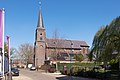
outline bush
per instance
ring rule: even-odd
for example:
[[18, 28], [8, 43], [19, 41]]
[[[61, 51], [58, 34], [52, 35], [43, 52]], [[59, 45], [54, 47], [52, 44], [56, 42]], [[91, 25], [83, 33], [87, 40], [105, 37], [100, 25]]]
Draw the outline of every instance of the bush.
[[56, 72], [56, 69], [55, 68], [51, 68], [47, 70], [49, 71], [48, 72], [52, 73]]
[[48, 72], [52, 73], [56, 72], [56, 68], [55, 64], [51, 64], [53, 65], [49, 66]]
[[110, 62], [110, 69], [113, 70], [119, 70], [119, 63], [118, 59], [112, 59]]
[[69, 70], [61, 70], [60, 72], [62, 73], [60, 74], [67, 75], [69, 74]]

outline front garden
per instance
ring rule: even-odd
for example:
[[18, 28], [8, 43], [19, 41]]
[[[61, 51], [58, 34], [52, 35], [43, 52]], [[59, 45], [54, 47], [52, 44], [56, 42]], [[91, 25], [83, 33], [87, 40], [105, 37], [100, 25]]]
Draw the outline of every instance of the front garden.
[[104, 66], [99, 63], [95, 64], [96, 63], [74, 63], [70, 64], [66, 63], [68, 64], [62, 63], [63, 64], [59, 63], [58, 64], [59, 67], [58, 68], [62, 74], [64, 74], [70, 76], [84, 77], [97, 79], [104, 80], [118, 80], [119, 76], [120, 78], [119, 74], [119, 70], [111, 69], [110, 71], [110, 69], [112, 66], [108, 68], [102, 67]]

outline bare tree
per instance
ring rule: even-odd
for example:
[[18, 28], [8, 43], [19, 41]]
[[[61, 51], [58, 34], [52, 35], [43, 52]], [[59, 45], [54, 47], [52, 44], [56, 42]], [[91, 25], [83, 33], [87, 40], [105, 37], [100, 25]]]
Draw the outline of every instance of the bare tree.
[[26, 66], [30, 63], [33, 63], [33, 57], [34, 49], [32, 44], [28, 43], [23, 43], [25, 44], [21, 44], [18, 48], [18, 51], [17, 51], [20, 56], [20, 58], [24, 63]]
[[60, 49], [61, 48], [63, 47], [63, 42], [62, 37], [61, 39], [59, 33], [58, 29], [55, 29], [53, 32], [53, 43], [55, 47], [54, 46], [54, 50], [52, 54], [51, 55], [53, 59], [57, 60], [60, 54], [59, 55]]
[[[59, 33], [57, 29], [56, 28], [54, 32], [53, 30], [53, 40], [52, 38], [53, 42], [52, 40], [54, 46], [54, 50], [52, 54], [50, 55], [49, 56], [53, 59], [57, 61], [59, 56], [60, 50], [61, 47], [62, 49], [62, 45], [63, 45], [61, 40], [63, 39], [60, 39]], [[58, 66], [56, 61], [56, 70], [58, 70]]]

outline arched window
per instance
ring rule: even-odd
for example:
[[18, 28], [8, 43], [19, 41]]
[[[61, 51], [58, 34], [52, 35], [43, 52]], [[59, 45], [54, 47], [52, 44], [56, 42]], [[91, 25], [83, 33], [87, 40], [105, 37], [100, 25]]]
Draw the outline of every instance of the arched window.
[[43, 45], [40, 45], [40, 48], [44, 48]]

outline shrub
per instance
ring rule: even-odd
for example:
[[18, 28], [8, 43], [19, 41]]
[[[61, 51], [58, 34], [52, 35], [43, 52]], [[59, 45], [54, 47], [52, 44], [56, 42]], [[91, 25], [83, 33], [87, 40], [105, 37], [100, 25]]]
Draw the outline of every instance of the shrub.
[[119, 68], [119, 64], [118, 59], [112, 59], [109, 64], [110, 64], [110, 69], [113, 70], [118, 70]]
[[56, 72], [56, 69], [55, 68], [51, 68], [47, 70], [49, 71], [48, 72], [52, 73]]

